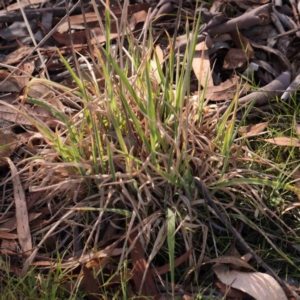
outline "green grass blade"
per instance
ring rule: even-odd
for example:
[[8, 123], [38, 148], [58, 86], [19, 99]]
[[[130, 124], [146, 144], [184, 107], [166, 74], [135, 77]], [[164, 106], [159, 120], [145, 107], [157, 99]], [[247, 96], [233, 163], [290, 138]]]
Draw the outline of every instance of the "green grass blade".
[[172, 291], [172, 297], [174, 298], [175, 277], [175, 228], [175, 215], [172, 210], [168, 208], [167, 211], [167, 239], [168, 243], [169, 259], [171, 277]]

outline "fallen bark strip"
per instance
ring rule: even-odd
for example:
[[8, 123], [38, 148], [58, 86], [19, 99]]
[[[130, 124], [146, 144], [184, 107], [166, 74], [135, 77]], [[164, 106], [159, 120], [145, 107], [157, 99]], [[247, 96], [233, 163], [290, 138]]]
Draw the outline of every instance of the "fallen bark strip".
[[248, 28], [255, 25], [265, 25], [269, 23], [269, 18], [272, 4], [265, 4], [254, 9], [238, 17], [229, 20], [216, 26], [210, 27], [209, 25], [203, 29], [211, 36], [213, 36], [217, 34], [222, 35], [220, 34], [226, 33], [237, 30]]
[[214, 202], [210, 195], [208, 190], [201, 180], [194, 177], [194, 182], [197, 189], [201, 192], [206, 203], [208, 205], [212, 208], [223, 223], [233, 235], [242, 247], [245, 252], [251, 254], [252, 256], [261, 267], [265, 269], [265, 271], [269, 273], [283, 288], [291, 293], [296, 300], [300, 300], [300, 298], [295, 291], [294, 291], [287, 285], [285, 281], [278, 277], [275, 271], [266, 264], [256, 253], [246, 242], [236, 229], [229, 222], [220, 211]]
[[256, 48], [261, 49], [267, 52], [277, 55], [282, 61], [286, 66], [287, 69], [291, 71], [292, 69], [291, 63], [290, 62], [286, 56], [282, 54], [279, 50], [271, 48], [271, 47], [260, 45], [252, 41], [250, 41], [251, 45]]
[[[239, 17], [228, 20], [225, 19], [223, 15], [217, 14], [213, 17], [211, 19], [207, 25], [203, 27], [203, 28], [197, 36], [197, 44], [203, 41], [207, 38], [207, 33], [211, 38], [215, 35], [220, 35], [226, 33], [251, 27], [257, 25], [264, 25], [269, 22], [267, 17], [270, 16], [271, 6], [273, 4], [266, 4], [254, 9], [247, 13], [245, 13]], [[185, 34], [177, 39], [178, 41], [175, 49], [183, 50], [186, 46], [188, 42]], [[191, 33], [189, 37], [189, 41], [192, 42], [195, 33]]]
[[[291, 72], [289, 71], [285, 71], [271, 82], [267, 85], [263, 87], [256, 92], [254, 92], [248, 95], [243, 97], [238, 100], [238, 105], [243, 105], [248, 104], [254, 101], [256, 106], [260, 106], [269, 103], [267, 102], [273, 99], [277, 96], [281, 96], [290, 84], [291, 80]], [[219, 113], [224, 113], [229, 106], [231, 104], [225, 104], [219, 109]]]

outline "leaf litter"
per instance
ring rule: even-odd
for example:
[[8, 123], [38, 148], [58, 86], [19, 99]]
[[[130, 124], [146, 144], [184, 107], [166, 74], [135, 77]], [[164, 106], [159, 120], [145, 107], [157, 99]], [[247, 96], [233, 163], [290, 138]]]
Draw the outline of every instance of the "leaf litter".
[[[251, 210], [246, 206], [255, 203], [257, 212], [280, 231], [281, 225], [276, 225], [261, 203], [267, 196], [247, 179], [255, 176], [264, 184], [276, 182], [276, 175], [247, 171], [243, 162], [254, 154], [238, 138], [228, 147], [230, 164], [226, 164], [216, 129], [224, 126], [223, 139], [232, 119], [243, 119], [243, 112], [260, 114], [258, 123], [239, 127], [239, 134], [250, 139], [265, 132], [271, 121], [260, 122], [265, 113], [272, 113], [273, 104], [278, 98], [287, 103], [299, 87], [299, 60], [298, 56], [299, 32], [299, 7], [292, 1], [278, 5], [267, 1], [215, 1], [210, 5], [193, 1], [176, 5], [173, 1], [120, 3], [112, 0], [108, 11], [102, 3], [91, 1], [69, 7], [49, 1], [36, 1], [1, 2], [0, 20], [1, 24], [0, 87], [1, 98], [0, 117], [4, 124], [0, 132], [2, 187], [0, 218], [1, 257], [19, 255], [7, 267], [18, 276], [25, 276], [31, 265], [43, 270], [58, 267], [56, 260], [64, 254], [59, 266], [68, 270], [64, 279], [71, 283], [73, 278], [83, 278], [78, 287], [87, 293], [89, 299], [98, 299], [104, 284], [113, 295], [123, 279], [129, 284], [128, 293], [137, 297], [163, 297], [169, 293], [191, 299], [196, 287], [204, 297], [211, 293], [216, 297], [241, 298], [246, 293], [257, 299], [286, 299], [287, 295], [299, 300], [299, 289], [287, 285], [278, 277], [248, 270], [258, 267], [231, 256], [217, 257], [223, 250], [214, 238], [221, 239], [220, 232], [228, 232], [227, 225], [213, 206], [205, 204], [205, 195], [195, 189], [190, 177], [199, 177], [213, 194], [213, 201], [226, 211], [238, 213], [249, 229], [260, 232], [251, 222]], [[174, 94], [178, 105], [178, 85], [171, 81], [172, 93], [167, 88], [168, 82], [164, 76], [175, 52], [172, 68], [178, 76], [191, 61], [188, 86], [183, 85], [189, 92], [179, 110], [166, 95]], [[166, 264], [167, 231], [166, 212], [167, 206], [176, 218], [175, 238], [176, 242], [174, 265]], [[279, 136], [260, 140], [283, 147], [299, 147], [299, 137]], [[161, 111], [154, 114], [140, 80], [143, 76], [160, 98], [154, 107]], [[174, 267], [185, 274], [175, 282], [167, 282], [171, 277], [163, 277]], [[212, 278], [205, 279], [211, 263], [218, 280], [215, 285], [220, 290], [211, 288]], [[119, 111], [125, 107], [126, 118], [118, 125]], [[237, 243], [245, 244], [244, 236], [232, 233]], [[215, 251], [201, 249], [199, 237]], [[222, 188], [222, 182], [232, 180], [230, 189]], [[292, 202], [284, 212], [288, 213], [298, 207]], [[178, 124], [178, 136], [174, 138], [174, 124]], [[111, 75], [105, 73], [105, 65], [110, 65]], [[289, 188], [299, 197], [297, 186]], [[299, 134], [298, 122], [294, 122], [295, 133]], [[154, 148], [158, 141], [162, 142], [163, 148]], [[133, 49], [142, 55], [138, 58], [132, 53]], [[108, 92], [113, 105], [107, 105]], [[257, 257], [255, 261], [268, 271]], [[199, 31], [194, 30], [200, 17]], [[80, 76], [80, 81], [76, 81], [73, 72]], [[193, 42], [195, 49], [193, 56], [190, 46]], [[231, 222], [236, 223], [239, 217], [232, 217]], [[277, 240], [268, 233], [265, 238]], [[151, 56], [151, 68], [146, 67]], [[66, 73], [66, 61], [70, 67]], [[105, 30], [108, 21], [110, 30]], [[244, 184], [235, 179], [244, 179]], [[123, 251], [128, 246], [131, 252]]]

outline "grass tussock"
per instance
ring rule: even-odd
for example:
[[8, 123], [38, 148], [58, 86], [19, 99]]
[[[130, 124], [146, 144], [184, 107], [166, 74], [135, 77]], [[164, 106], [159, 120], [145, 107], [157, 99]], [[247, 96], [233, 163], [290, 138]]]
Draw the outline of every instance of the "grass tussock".
[[[98, 292], [106, 299], [128, 299], [141, 292], [132, 282], [132, 251], [139, 243], [146, 259], [145, 271], [169, 264], [168, 271], [156, 277], [161, 293], [169, 292], [174, 295], [181, 289], [192, 293], [197, 287], [203, 296], [212, 297], [211, 274], [203, 263], [211, 258], [226, 254], [234, 245], [233, 238], [195, 186], [194, 178], [200, 178], [209, 191], [217, 206], [253, 249], [259, 249], [259, 255], [271, 265], [281, 268], [282, 273], [297, 274], [299, 263], [298, 258], [285, 249], [299, 243], [299, 229], [294, 227], [297, 216], [294, 211], [284, 212], [288, 205], [299, 192], [293, 181], [290, 170], [298, 171], [296, 155], [280, 153], [278, 148], [264, 146], [257, 140], [240, 138], [237, 131], [245, 124], [247, 114], [240, 120], [235, 118], [237, 108], [235, 100], [223, 116], [218, 115], [218, 106], [209, 104], [202, 96], [189, 94], [192, 67], [190, 58], [195, 48], [195, 38], [187, 47], [182, 59], [173, 51], [160, 63], [150, 35], [147, 43], [139, 43], [129, 32], [126, 36], [127, 48], [120, 44], [92, 48], [97, 58], [80, 56], [88, 65], [88, 70], [75, 72], [62, 55], [58, 54], [71, 74], [72, 86], [52, 82], [45, 79], [32, 79], [25, 91], [24, 102], [48, 110], [53, 118], [50, 123], [42, 122], [38, 116], [28, 116], [20, 103], [20, 113], [32, 122], [32, 126], [27, 129], [32, 135], [28, 143], [29, 153], [15, 165], [26, 196], [33, 247], [33, 251], [21, 259], [8, 252], [11, 262], [1, 261], [3, 271], [0, 287], [7, 299], [17, 299], [23, 293], [29, 299], [79, 299], [85, 295], [82, 289], [88, 290], [83, 279], [90, 275], [99, 286]], [[2, 192], [1, 202], [2, 220], [12, 219], [13, 187], [10, 174], [1, 182]], [[46, 85], [53, 98], [31, 96], [32, 88]], [[176, 259], [188, 252], [185, 262], [175, 267]], [[271, 159], [285, 154], [286, 161]], [[144, 286], [146, 278], [145, 272], [140, 283]], [[26, 272], [26, 276], [20, 279], [19, 274]], [[88, 266], [89, 271], [84, 271], [83, 265]]]

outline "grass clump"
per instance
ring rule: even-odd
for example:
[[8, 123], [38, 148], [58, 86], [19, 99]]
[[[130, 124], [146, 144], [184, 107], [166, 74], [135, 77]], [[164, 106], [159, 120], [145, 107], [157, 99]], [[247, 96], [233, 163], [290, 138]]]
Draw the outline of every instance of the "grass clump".
[[[251, 106], [241, 121], [236, 120], [237, 104], [234, 100], [222, 118], [217, 117], [216, 106], [208, 105], [204, 98], [190, 95], [191, 58], [195, 49], [196, 37], [187, 46], [181, 62], [173, 50], [162, 64], [158, 58], [150, 35], [148, 44], [139, 43], [127, 32], [127, 49], [121, 44], [92, 48], [96, 58], [84, 58], [89, 70], [76, 73], [60, 53], [59, 56], [69, 71], [74, 85], [70, 87], [43, 79], [32, 79], [26, 89], [24, 99], [27, 103], [48, 110], [53, 118], [48, 125], [36, 116], [30, 116], [20, 109], [20, 113], [29, 119], [36, 131], [30, 143], [33, 154], [17, 164], [24, 189], [31, 195], [40, 195], [28, 209], [30, 213], [42, 213], [30, 224], [34, 250], [25, 260], [40, 269], [29, 269], [19, 262], [14, 265], [18, 271], [27, 272], [27, 276], [16, 280], [7, 273], [2, 285], [9, 300], [22, 294], [28, 298], [53, 299], [66, 297], [80, 299], [79, 288], [90, 294], [100, 294], [109, 299], [128, 299], [145, 292], [147, 271], [152, 272], [158, 283], [159, 293], [169, 293], [174, 298], [180, 287], [191, 293], [198, 284], [202, 289], [204, 298], [214, 293], [209, 272], [202, 264], [205, 260], [225, 254], [234, 242], [224, 225], [206, 203], [194, 184], [194, 177], [200, 178], [209, 190], [216, 204], [234, 227], [241, 226], [246, 241], [255, 249], [259, 248], [261, 257], [274, 265], [282, 264], [283, 274], [287, 268], [297, 272], [298, 258], [286, 252], [286, 245], [299, 243], [298, 234], [280, 220], [286, 193], [290, 197], [299, 191], [292, 183], [288, 170], [295, 162], [293, 154], [283, 168], [277, 167], [283, 162], [261, 157], [251, 151], [251, 145], [238, 137], [238, 130], [245, 121]], [[53, 95], [51, 101], [31, 96], [31, 88], [46, 85]], [[3, 191], [3, 207], [7, 209], [12, 198], [11, 177], [1, 183], [8, 186]], [[143, 273], [135, 273], [133, 250], [142, 249]], [[64, 281], [68, 282], [67, 293], [60, 294]], [[259, 145], [255, 152], [269, 152]], [[291, 226], [296, 215], [288, 213]], [[185, 255], [185, 260], [179, 264], [177, 259]], [[96, 291], [83, 278], [89, 278]], [[140, 276], [140, 287], [135, 284]], [[109, 17], [105, 22], [109, 29]], [[155, 267], [162, 272], [155, 273]], [[194, 26], [199, 29], [199, 22]]]

